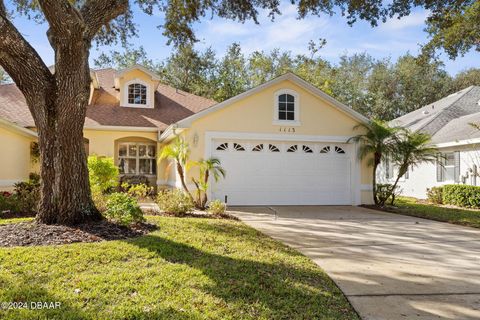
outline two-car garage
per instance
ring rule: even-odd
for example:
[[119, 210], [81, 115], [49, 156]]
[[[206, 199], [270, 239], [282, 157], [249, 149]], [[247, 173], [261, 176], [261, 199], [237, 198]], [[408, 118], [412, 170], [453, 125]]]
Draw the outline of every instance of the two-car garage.
[[352, 145], [343, 143], [269, 140], [255, 140], [213, 139], [211, 145], [211, 155], [219, 159], [227, 174], [225, 178], [212, 183], [212, 197], [226, 202], [230, 205], [352, 205], [354, 197], [351, 188], [354, 168], [352, 164]]

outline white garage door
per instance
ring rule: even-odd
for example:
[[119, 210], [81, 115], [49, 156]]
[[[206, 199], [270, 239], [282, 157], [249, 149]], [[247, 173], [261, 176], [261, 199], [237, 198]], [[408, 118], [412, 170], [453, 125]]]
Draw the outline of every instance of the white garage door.
[[226, 178], [216, 182], [212, 182], [212, 197], [224, 201], [227, 196], [228, 205], [352, 205], [351, 178], [351, 156], [350, 145], [338, 143], [283, 142], [273, 141], [217, 140], [212, 140], [212, 156], [221, 159], [221, 164], [226, 170]]

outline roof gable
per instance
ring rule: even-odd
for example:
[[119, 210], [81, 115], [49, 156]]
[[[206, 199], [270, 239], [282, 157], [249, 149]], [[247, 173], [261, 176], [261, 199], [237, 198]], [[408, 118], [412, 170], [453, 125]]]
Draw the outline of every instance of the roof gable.
[[362, 123], [368, 123], [369, 120], [365, 117], [351, 108], [343, 104], [293, 73], [289, 72], [285, 74], [244, 92], [240, 94], [208, 108], [191, 116], [181, 120], [175, 124], [177, 127], [184, 128], [191, 126], [192, 122], [211, 113], [215, 112], [227, 107], [240, 100], [247, 98], [276, 84], [286, 80], [290, 81], [317, 97], [330, 103], [334, 107], [352, 118]]

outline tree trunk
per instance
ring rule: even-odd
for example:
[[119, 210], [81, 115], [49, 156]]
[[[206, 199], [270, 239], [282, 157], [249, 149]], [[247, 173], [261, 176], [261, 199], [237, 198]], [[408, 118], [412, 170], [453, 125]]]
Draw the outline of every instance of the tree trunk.
[[109, 22], [127, 11], [129, 6], [129, 0], [95, 1], [82, 1], [81, 7], [74, 1], [66, 1], [44, 0], [37, 3], [38, 7], [49, 26], [47, 33], [48, 39], [55, 53], [55, 69], [53, 75], [35, 50], [26, 40], [10, 20], [2, 1], [0, 3], [0, 64], [10, 75], [24, 96], [33, 118], [38, 132], [41, 157], [41, 199], [39, 205], [37, 219], [41, 222], [51, 224], [55, 223], [70, 224], [102, 218], [93, 203], [90, 193], [86, 157], [83, 145], [83, 128], [90, 90], [90, 72], [88, 60], [92, 40], [100, 29], [107, 26]]
[[397, 186], [400, 178], [405, 174], [406, 170], [404, 170], [401, 168], [400, 168], [395, 181], [392, 187], [392, 188], [389, 193], [390, 193], [390, 197], [392, 198], [391, 203], [391, 205], [393, 205], [395, 200], [395, 196], [394, 193]]
[[179, 161], [176, 161], [177, 169], [178, 174], [179, 174], [182, 186], [184, 190], [187, 194], [191, 201], [195, 203], [194, 199], [187, 186], [185, 180], [185, 173], [183, 168]]
[[91, 199], [87, 163], [83, 139], [83, 128], [90, 91], [90, 73], [88, 65], [88, 50], [89, 44], [84, 41], [79, 41], [72, 44], [57, 47], [56, 54], [55, 75], [55, 84], [50, 92], [47, 92], [47, 112], [44, 120], [36, 123], [39, 135], [39, 145], [41, 157], [41, 200], [37, 217], [38, 221], [48, 224], [65, 224], [69, 225], [101, 219], [101, 215]]
[[[205, 208], [208, 200], [208, 194], [207, 196], [208, 188], [209, 187], [205, 187], [207, 188], [205, 189], [202, 201], [202, 207]], [[208, 185], [209, 175], [209, 170], [206, 170], [205, 172], [205, 176], [204, 180], [205, 186], [209, 186]]]
[[376, 175], [378, 164], [374, 162], [373, 171], [372, 187], [374, 203], [376, 205], [378, 205], [378, 201], [376, 183]]

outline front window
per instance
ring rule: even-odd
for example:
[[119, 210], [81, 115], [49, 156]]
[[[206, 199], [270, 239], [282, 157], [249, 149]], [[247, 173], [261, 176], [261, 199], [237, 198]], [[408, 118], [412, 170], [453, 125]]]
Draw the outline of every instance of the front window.
[[121, 143], [119, 145], [118, 158], [119, 170], [121, 174], [151, 175], [156, 175], [156, 148], [154, 144], [142, 143]]
[[147, 88], [145, 85], [138, 83], [133, 83], [128, 86], [128, 104], [146, 105], [147, 103]]
[[292, 121], [296, 120], [295, 117], [295, 98], [293, 95], [289, 94], [280, 94], [278, 97], [278, 120], [283, 120]]
[[444, 169], [444, 175], [445, 173], [444, 180], [447, 181], [453, 181], [455, 177], [455, 157], [453, 151], [452, 153], [448, 153], [444, 154], [445, 158]]

